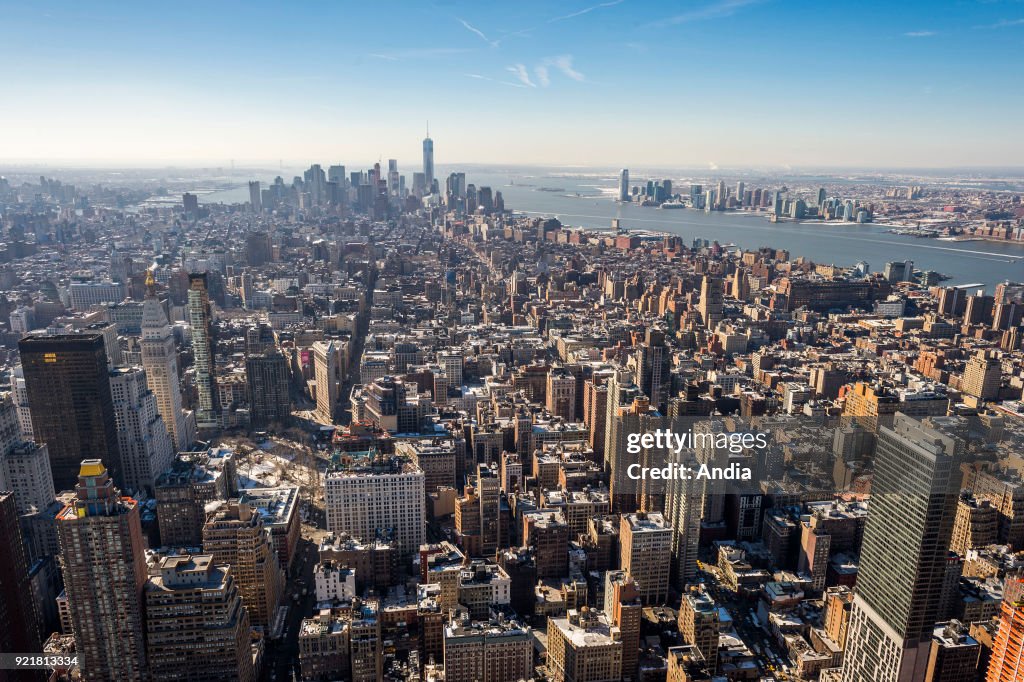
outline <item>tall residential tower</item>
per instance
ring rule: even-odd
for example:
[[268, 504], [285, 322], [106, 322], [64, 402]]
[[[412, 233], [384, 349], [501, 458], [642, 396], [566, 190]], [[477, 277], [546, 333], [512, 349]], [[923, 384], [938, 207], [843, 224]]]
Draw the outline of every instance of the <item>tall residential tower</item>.
[[206, 273], [189, 274], [189, 286], [187, 298], [187, 307], [191, 331], [195, 372], [195, 379], [198, 395], [197, 423], [200, 429], [215, 430], [221, 426], [218, 393], [216, 386], [212, 318], [209, 300], [208, 279]]
[[148, 675], [144, 639], [143, 591], [147, 579], [146, 546], [142, 532], [138, 502], [122, 496], [99, 459], [87, 459], [81, 462], [75, 500], [58, 514], [56, 519], [63, 566], [63, 576], [83, 679], [87, 681], [116, 680], [148, 680]]

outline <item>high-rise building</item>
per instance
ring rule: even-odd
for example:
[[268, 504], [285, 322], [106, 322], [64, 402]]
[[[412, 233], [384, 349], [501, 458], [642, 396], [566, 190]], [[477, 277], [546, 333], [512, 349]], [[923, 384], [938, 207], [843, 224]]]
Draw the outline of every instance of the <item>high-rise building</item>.
[[337, 403], [340, 382], [339, 381], [338, 355], [335, 343], [331, 340], [314, 342], [312, 347], [314, 362], [314, 372], [316, 384], [316, 408], [315, 413], [318, 420], [325, 424], [332, 424]]
[[452, 622], [444, 627], [443, 638], [445, 673], [445, 682], [515, 682], [533, 677], [533, 647], [529, 630], [515, 621], [502, 619], [485, 622], [466, 619]]
[[891, 427], [880, 427], [870, 510], [864, 534], [856, 595], [851, 613], [843, 671], [843, 682], [882, 682], [924, 678], [934, 626], [940, 619], [948, 554], [962, 477], [960, 467], [966, 447], [963, 441], [903, 414], [897, 414]]
[[196, 414], [198, 428], [206, 430], [217, 430], [221, 427], [219, 397], [216, 384], [214, 353], [215, 345], [209, 296], [208, 278], [206, 273], [194, 273], [189, 275], [189, 287], [187, 295], [187, 307], [191, 332], [195, 377], [198, 399]]
[[650, 328], [645, 331], [645, 337], [630, 360], [634, 370], [634, 383], [650, 398], [652, 405], [661, 408], [665, 407], [668, 391], [670, 364], [670, 354], [665, 345], [665, 334], [663, 330]]
[[[697, 567], [701, 521], [704, 507], [704, 487], [701, 481], [691, 478], [672, 478], [666, 484], [665, 503], [666, 519], [672, 530], [672, 574], [675, 588], [680, 592], [697, 578]], [[682, 453], [671, 455], [671, 462], [695, 469], [695, 458]]]
[[620, 202], [626, 202], [630, 201], [629, 170], [624, 168], [620, 172], [618, 197]]
[[536, 567], [537, 578], [559, 578], [568, 574], [568, 555], [570, 539], [569, 527], [561, 511], [542, 509], [523, 513], [523, 544], [533, 549]]
[[250, 209], [255, 213], [262, 213], [262, 202], [259, 181], [249, 181], [248, 186], [249, 190], [250, 204]]
[[711, 676], [715, 674], [717, 667], [720, 625], [718, 608], [711, 596], [701, 586], [689, 589], [683, 595], [678, 615], [678, 626], [681, 637], [686, 644], [695, 646], [706, 661], [707, 669]]
[[1024, 578], [1016, 578], [1006, 581], [998, 627], [987, 673], [986, 682], [1019, 682], [1024, 676]]
[[706, 274], [702, 280], [700, 296], [698, 307], [702, 322], [707, 330], [714, 331], [719, 323], [723, 318], [723, 308], [724, 286], [721, 278]]
[[290, 388], [288, 363], [285, 356], [277, 349], [258, 355], [246, 357], [246, 375], [249, 398], [250, 416], [253, 427], [262, 427], [272, 423], [287, 423], [291, 416]]
[[216, 565], [211, 555], [164, 556], [145, 586], [147, 637], [147, 652], [153, 680], [183, 679], [182, 671], [188, 671], [187, 679], [197, 682], [254, 682], [256, 678], [250, 644], [251, 635], [248, 614], [229, 565]]
[[608, 387], [596, 378], [584, 381], [583, 420], [588, 428], [588, 443], [592, 449], [594, 462], [603, 463], [606, 429]]
[[997, 543], [999, 526], [999, 510], [990, 500], [986, 499], [979, 500], [965, 493], [958, 501], [950, 550], [962, 556], [966, 554], [968, 550]]
[[233, 500], [222, 504], [209, 513], [203, 528], [203, 552], [212, 555], [214, 563], [231, 565], [231, 571], [238, 586], [251, 623], [255, 627], [270, 628], [284, 589], [285, 577], [279, 565], [269, 529], [265, 527], [262, 515], [248, 504], [237, 500]]
[[453, 440], [436, 441], [432, 439], [402, 440], [395, 443], [395, 454], [409, 458], [424, 473], [425, 487], [427, 494], [433, 493], [440, 487], [454, 488], [456, 484], [457, 458], [457, 451]]
[[625, 371], [618, 371], [607, 380], [607, 392], [604, 441], [604, 469], [610, 475], [612, 502], [618, 509], [619, 501], [616, 496], [623, 483], [622, 477], [627, 465], [628, 454], [625, 450], [626, 425], [622, 418], [623, 414], [634, 411], [633, 406], [637, 398], [643, 398], [640, 390]]
[[142, 367], [118, 368], [110, 372], [110, 388], [116, 416], [118, 444], [124, 473], [123, 477], [125, 489], [135, 492], [144, 490], [152, 494], [157, 477], [171, 466], [175, 453], [171, 438], [162, 416], [158, 413], [156, 397], [149, 389], [145, 371]]
[[162, 473], [157, 479], [155, 489], [156, 508], [161, 546], [176, 548], [199, 548], [202, 543], [202, 530], [206, 520], [205, 509], [210, 503], [226, 499], [235, 492], [229, 479], [234, 478], [233, 465], [222, 468], [208, 466], [208, 462], [193, 461], [190, 456], [175, 461], [171, 469]]
[[156, 398], [157, 408], [169, 432], [175, 451], [186, 451], [192, 443], [191, 415], [183, 410], [179, 378], [178, 357], [173, 334], [163, 305], [155, 293], [155, 280], [150, 270], [146, 280], [148, 290], [143, 306], [141, 329], [141, 347], [142, 365], [146, 372], [148, 383]]
[[121, 486], [125, 480], [118, 444], [116, 420], [111, 393], [103, 335], [97, 333], [46, 336], [29, 335], [18, 342], [31, 408], [34, 438], [38, 442], [46, 444], [50, 455], [54, 486], [58, 490], [69, 490], [75, 485], [82, 460], [100, 456], [113, 480]]
[[[19, 526], [19, 517], [13, 493], [0, 491], [0, 544], [4, 549], [4, 557], [0, 564], [0, 624], [0, 654], [24, 653], [41, 651], [41, 633], [29, 581], [29, 567]], [[0, 670], [0, 679], [6, 682], [5, 671]]]
[[576, 378], [563, 368], [556, 367], [548, 371], [546, 391], [546, 403], [547, 409], [552, 415], [560, 417], [569, 422], [575, 421], [576, 417], [575, 409], [576, 405]]
[[996, 400], [998, 397], [1002, 379], [1001, 365], [998, 353], [991, 351], [979, 351], [967, 361], [962, 382], [962, 389], [964, 393], [984, 401]]
[[622, 666], [622, 680], [637, 680], [640, 649], [640, 638], [643, 604], [635, 582], [624, 570], [605, 571], [604, 600], [604, 611], [612, 625], [617, 628], [623, 645]]
[[824, 629], [829, 638], [838, 644], [841, 648], [845, 648], [848, 631], [849, 621], [854, 596], [850, 588], [844, 585], [840, 585], [827, 588], [824, 595]]
[[32, 419], [30, 407], [28, 401], [28, 396], [27, 385], [24, 376], [23, 366], [20, 363], [13, 368], [11, 375], [11, 382], [13, 398], [17, 411], [18, 421], [22, 438], [29, 440], [35, 440], [32, 424]]
[[47, 446], [23, 440], [20, 432], [17, 409], [10, 394], [0, 394], [0, 491], [7, 490], [12, 491], [17, 514], [32, 514], [43, 511], [53, 503], [55, 494]]
[[402, 553], [410, 553], [418, 550], [424, 539], [425, 509], [425, 484], [423, 472], [411, 462], [385, 456], [378, 456], [371, 459], [358, 459], [327, 473], [325, 479], [325, 505], [328, 530], [336, 534], [347, 533], [365, 542], [371, 542], [382, 534], [392, 534]]
[[638, 513], [622, 515], [620, 523], [620, 565], [635, 582], [644, 605], [661, 604], [667, 602], [671, 562], [672, 532], [660, 513]]
[[570, 610], [566, 617], [559, 618], [549, 617], [547, 631], [548, 640], [547, 655], [547, 671], [552, 682], [610, 682], [622, 679], [623, 643], [604, 613], [585, 607], [578, 610]]
[[978, 678], [978, 664], [981, 647], [978, 641], [968, 633], [968, 626], [955, 620], [935, 625], [924, 682], [975, 682]]
[[435, 179], [434, 162], [434, 153], [433, 142], [429, 135], [429, 128], [428, 126], [426, 136], [423, 141], [423, 170], [425, 182], [425, 193], [429, 194], [433, 192], [433, 187]]
[[57, 526], [68, 606], [75, 636], [78, 661], [84, 680], [99, 682], [109, 680], [149, 680], [145, 648], [143, 592], [147, 577], [145, 553], [146, 547], [142, 531], [138, 504], [134, 499], [121, 496], [100, 459], [85, 459], [81, 463], [74, 501], [57, 514]]
[[7, 489], [13, 491], [15, 503], [19, 514], [32, 514], [43, 511], [53, 503], [55, 494], [47, 446], [38, 444], [31, 441], [26, 441], [13, 446], [5, 453], [0, 453], [0, 489]]

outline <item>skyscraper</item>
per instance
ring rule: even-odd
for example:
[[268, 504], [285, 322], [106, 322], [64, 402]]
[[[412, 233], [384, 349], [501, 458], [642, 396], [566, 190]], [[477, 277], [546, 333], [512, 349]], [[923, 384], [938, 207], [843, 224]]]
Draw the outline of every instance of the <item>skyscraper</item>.
[[[701, 521], [704, 504], [704, 482], [692, 478], [672, 478], [667, 482], [665, 500], [666, 518], [672, 530], [673, 584], [677, 590], [681, 591], [696, 579]], [[687, 450], [670, 455], [672, 463], [684, 465], [695, 470], [697, 467], [695, 458]]]
[[987, 673], [986, 682], [1016, 682], [1024, 678], [1024, 580], [1018, 577], [1007, 580], [994, 644]]
[[664, 603], [668, 595], [671, 561], [672, 532], [661, 514], [657, 513], [624, 514], [620, 520], [620, 566], [636, 582], [642, 602], [647, 605]]
[[147, 293], [143, 306], [141, 346], [142, 365], [145, 370], [149, 386], [156, 398], [157, 408], [169, 432], [176, 451], [185, 451], [191, 446], [192, 434], [189, 425], [191, 415], [183, 411], [179, 379], [178, 358], [173, 335], [162, 304], [155, 294], [155, 280], [151, 270], [147, 275]]
[[[23, 653], [41, 651], [40, 631], [29, 582], [28, 565], [19, 525], [18, 513], [13, 493], [0, 491], [0, 544], [4, 549], [4, 558], [0, 562], [0, 624], [0, 653]], [[5, 672], [0, 669], [0, 680], [6, 680]]]
[[251, 211], [259, 214], [262, 210], [262, 206], [260, 186], [260, 181], [249, 181], [248, 186], [249, 188], [250, 204]]
[[984, 401], [997, 400], [1000, 391], [1002, 376], [1001, 362], [998, 353], [990, 350], [983, 350], [975, 353], [966, 364], [962, 382], [962, 389], [964, 393]]
[[17, 409], [10, 394], [0, 395], [0, 491], [13, 491], [17, 515], [32, 514], [43, 510], [53, 503], [55, 494], [47, 445], [24, 440], [20, 432]]
[[619, 202], [626, 202], [630, 200], [629, 174], [629, 170], [624, 168], [620, 171], [619, 186]]
[[284, 574], [279, 565], [269, 531], [264, 525], [262, 516], [258, 510], [239, 500], [234, 500], [223, 504], [209, 514], [203, 529], [203, 551], [212, 556], [215, 563], [230, 565], [252, 625], [267, 628], [271, 625], [285, 585]]
[[180, 679], [180, 670], [189, 669], [188, 679], [197, 682], [250, 682], [256, 680], [250, 645], [250, 630], [248, 614], [244, 606], [230, 566], [215, 564], [211, 555], [163, 557], [155, 574], [149, 580], [145, 588], [148, 655], [154, 679]]
[[423, 169], [425, 181], [425, 192], [428, 194], [432, 193], [435, 175], [434, 168], [434, 157], [433, 142], [429, 135], [429, 125], [427, 128], [427, 135], [423, 141]]
[[335, 534], [348, 533], [366, 542], [372, 541], [382, 532], [391, 532], [402, 554], [417, 551], [424, 539], [425, 479], [423, 472], [413, 463], [396, 458], [381, 456], [371, 460], [364, 458], [327, 473], [325, 479], [325, 504], [327, 529]]
[[123, 680], [148, 680], [148, 668], [144, 644], [143, 592], [147, 577], [145, 550], [138, 505], [134, 499], [122, 497], [100, 459], [86, 459], [81, 462], [75, 500], [57, 515], [57, 528], [62, 557], [65, 586], [83, 679], [88, 681]]
[[843, 682], [880, 682], [923, 679], [927, 667], [933, 627], [939, 618], [947, 556], [962, 476], [960, 467], [966, 447], [963, 441], [900, 413], [890, 427], [880, 427], [870, 510], [864, 534], [856, 594], [851, 614], [843, 672]]
[[704, 275], [702, 282], [700, 299], [698, 309], [704, 326], [710, 331], [714, 331], [719, 323], [723, 318], [723, 306], [724, 288], [721, 278], [710, 275]]
[[214, 344], [207, 273], [194, 273], [189, 275], [189, 288], [187, 296], [187, 307], [191, 329], [196, 384], [198, 395], [198, 409], [196, 415], [197, 422], [200, 429], [215, 430], [220, 428], [220, 416], [219, 401], [215, 377]]
[[316, 384], [316, 416], [319, 421], [326, 424], [332, 424], [337, 401], [339, 388], [338, 373], [338, 353], [333, 340], [313, 342], [314, 372]]
[[284, 423], [290, 419], [291, 413], [288, 367], [286, 357], [277, 349], [258, 355], [246, 357], [246, 372], [249, 395], [251, 422], [254, 427], [266, 426], [271, 423]]
[[115, 414], [111, 394], [103, 335], [97, 333], [46, 336], [28, 336], [18, 342], [31, 410], [34, 438], [48, 447], [55, 488], [59, 490], [72, 489], [77, 479], [81, 460], [98, 456], [102, 458], [109, 474], [119, 485], [123, 485], [124, 475], [118, 444]]
[[152, 494], [156, 478], [173, 464], [175, 451], [167, 427], [157, 409], [156, 396], [149, 390], [145, 370], [139, 367], [113, 369], [110, 374], [110, 387], [116, 415], [118, 444], [124, 471], [124, 488], [131, 491], [147, 491]]

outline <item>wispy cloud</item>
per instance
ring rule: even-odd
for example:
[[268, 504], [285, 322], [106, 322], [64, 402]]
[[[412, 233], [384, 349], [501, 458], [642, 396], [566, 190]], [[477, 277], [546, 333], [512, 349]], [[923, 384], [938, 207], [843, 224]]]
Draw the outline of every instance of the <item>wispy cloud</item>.
[[581, 82], [586, 80], [585, 76], [574, 68], [572, 55], [561, 55], [545, 60], [545, 64], [552, 65], [566, 76], [573, 80]]
[[551, 18], [545, 23], [554, 23], [582, 16], [599, 9], [615, 6], [620, 4], [626, 0], [609, 0], [611, 1], [601, 3], [584, 8], [580, 10], [563, 15]]
[[526, 86], [522, 84], [493, 78], [481, 74], [473, 73], [466, 73], [464, 76], [477, 80], [487, 81], [518, 88], [525, 88]]
[[931, 37], [937, 35], [936, 31], [926, 30], [915, 31], [905, 32], [903, 35], [910, 38], [920, 38]]
[[485, 42], [494, 47], [498, 47], [500, 44], [500, 40], [492, 40], [488, 38], [486, 34], [479, 29], [472, 25], [462, 18], [456, 17], [457, 21], [461, 23], [467, 30], [476, 35]]
[[545, 58], [533, 67], [533, 71], [536, 81], [531, 79], [529, 70], [525, 64], [519, 63], [505, 67], [511, 73], [526, 87], [550, 87], [553, 69], [570, 79], [579, 82], [586, 82], [586, 76], [574, 67], [572, 55], [559, 55]]
[[548, 87], [550, 83], [550, 79], [548, 66], [543, 64], [535, 67], [534, 71], [538, 82], [543, 87]]
[[999, 29], [1020, 26], [1024, 26], [1024, 18], [1019, 19], [1003, 19], [992, 24], [975, 26], [974, 29]]
[[733, 15], [743, 8], [763, 2], [765, 0], [719, 0], [711, 4], [656, 21], [651, 25], [658, 26], [677, 25], [697, 21], [728, 17]]
[[524, 64], [520, 63], [506, 67], [506, 70], [510, 72], [524, 85], [528, 87], [536, 87], [536, 85], [531, 81], [528, 70]]

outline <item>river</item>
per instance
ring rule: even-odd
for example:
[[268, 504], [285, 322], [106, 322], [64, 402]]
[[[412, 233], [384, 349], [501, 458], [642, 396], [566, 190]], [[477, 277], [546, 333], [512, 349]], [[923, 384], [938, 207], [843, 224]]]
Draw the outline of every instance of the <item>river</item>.
[[[467, 172], [467, 182], [501, 191], [507, 209], [531, 215], [556, 216], [566, 225], [600, 229], [610, 227], [612, 218], [618, 218], [622, 228], [665, 232], [682, 236], [687, 243], [696, 238], [715, 240], [722, 244], [732, 243], [750, 249], [766, 246], [788, 250], [793, 258], [802, 256], [819, 263], [847, 266], [863, 260], [875, 271], [881, 271], [887, 261], [912, 260], [917, 269], [937, 271], [949, 277], [947, 284], [982, 284], [989, 294], [1000, 281], [1024, 281], [1024, 244], [986, 241], [952, 242], [890, 234], [887, 227], [868, 224], [770, 223], [764, 213], [714, 212], [686, 209], [660, 209], [613, 201], [617, 178], [607, 174], [542, 173], [512, 176], [491, 171]], [[201, 195], [201, 203], [240, 203], [248, 200], [247, 187]], [[265, 183], [272, 179], [259, 178]]]

